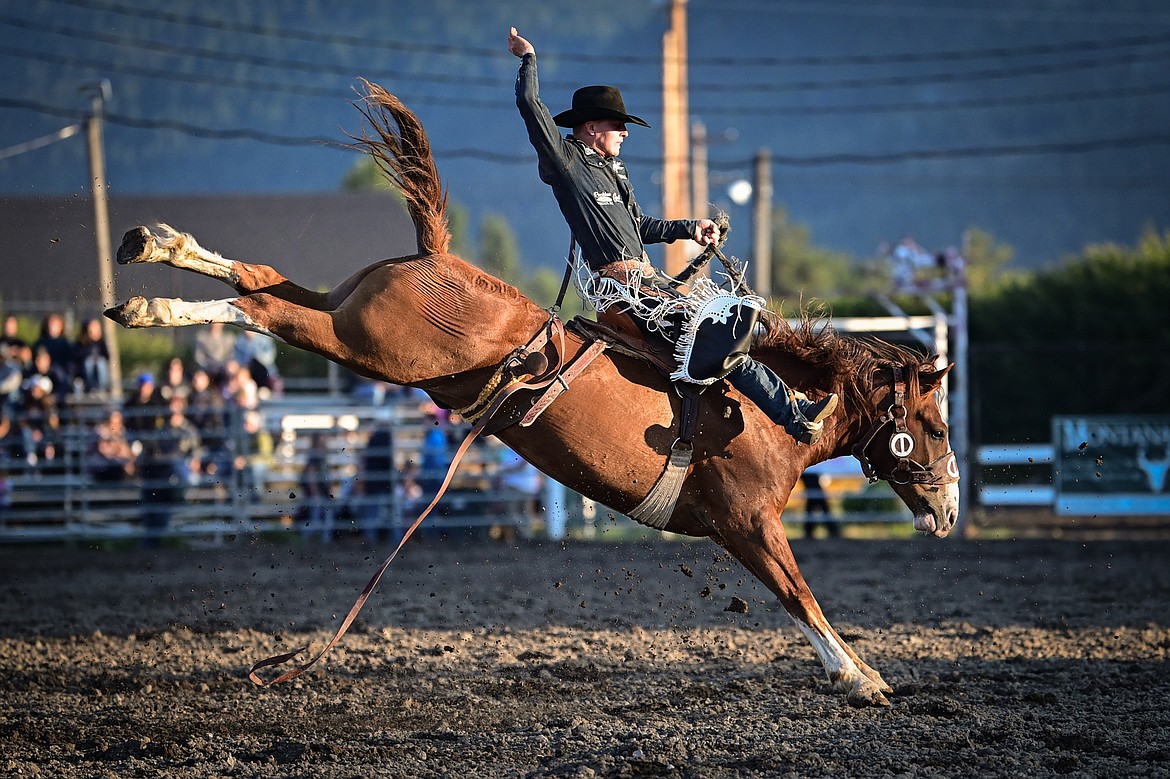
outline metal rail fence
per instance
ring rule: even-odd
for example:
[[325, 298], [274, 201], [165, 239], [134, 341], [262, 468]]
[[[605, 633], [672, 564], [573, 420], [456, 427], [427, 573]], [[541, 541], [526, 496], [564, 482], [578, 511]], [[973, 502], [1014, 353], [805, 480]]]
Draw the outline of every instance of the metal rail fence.
[[[0, 465], [0, 542], [59, 541], [197, 536], [218, 540], [243, 534], [294, 533], [323, 541], [345, 533], [392, 537], [428, 503], [443, 473], [421, 467], [424, 425], [412, 404], [362, 405], [316, 396], [265, 403], [249, 420], [250, 413], [229, 405], [213, 427], [204, 420], [196, 429], [199, 442], [195, 452], [179, 451], [182, 433], [170, 427], [161, 408], [120, 408], [136, 463], [129, 473], [100, 454], [98, 443], [114, 409], [100, 403], [75, 403], [62, 408], [55, 430], [43, 430], [32, 457], [21, 451], [18, 439], [27, 420], [10, 418], [12, 433], [4, 439]], [[499, 486], [501, 444], [490, 439], [469, 452], [444, 500], [426, 524], [432, 533], [460, 528], [489, 528], [498, 531], [531, 533], [530, 497]]]

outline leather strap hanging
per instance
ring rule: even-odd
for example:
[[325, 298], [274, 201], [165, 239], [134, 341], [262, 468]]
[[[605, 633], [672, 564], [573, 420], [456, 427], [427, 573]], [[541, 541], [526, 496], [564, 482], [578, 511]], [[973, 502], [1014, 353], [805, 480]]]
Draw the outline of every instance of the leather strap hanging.
[[475, 439], [480, 435], [499, 408], [516, 392], [523, 390], [542, 390], [555, 380], [563, 368], [564, 354], [563, 328], [556, 328], [560, 335], [556, 366], [542, 379], [530, 382], [518, 382], [511, 385], [494, 399], [487, 410], [466, 436], [457, 450], [441, 485], [432, 501], [409, 527], [394, 550], [379, 566], [360, 594], [337, 630], [325, 647], [307, 661], [270, 680], [264, 680], [257, 672], [262, 669], [284, 664], [310, 648], [307, 644], [290, 652], [267, 658], [256, 663], [249, 669], [248, 677], [256, 686], [267, 687], [296, 678], [314, 666], [339, 642], [357, 617], [382, 576], [415, 531], [431, 512], [445, 493], [461, 460]]
[[559, 311], [563, 303], [574, 269], [576, 244], [575, 237], [571, 234], [568, 254], [566, 260], [566, 267], [556, 301], [550, 311], [555, 314]]

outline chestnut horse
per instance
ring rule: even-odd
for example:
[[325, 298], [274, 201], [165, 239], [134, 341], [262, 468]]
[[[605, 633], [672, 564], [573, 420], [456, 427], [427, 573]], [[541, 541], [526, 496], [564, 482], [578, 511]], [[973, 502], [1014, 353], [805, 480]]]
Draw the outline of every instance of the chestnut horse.
[[[817, 445], [802, 446], [726, 383], [713, 384], [701, 397], [692, 464], [666, 530], [715, 540], [771, 590], [814, 647], [833, 687], [856, 705], [886, 705], [890, 686], [847, 645], [827, 620], [798, 568], [780, 516], [804, 468], [833, 457], [854, 453], [872, 478], [885, 478], [913, 513], [915, 528], [942, 538], [952, 529], [958, 514], [957, 472], [937, 394], [949, 367], [939, 370], [918, 355], [891, 345], [840, 336], [831, 327], [791, 326], [768, 313], [751, 353], [808, 394], [836, 392], [842, 401]], [[125, 327], [181, 326], [221, 322], [256, 331], [326, 357], [364, 376], [423, 389], [437, 402], [451, 409], [472, 404], [507, 356], [547, 325], [550, 314], [510, 286], [450, 254], [444, 194], [421, 122], [399, 100], [376, 85], [365, 83], [365, 100], [357, 106], [376, 133], [354, 138], [401, 191], [417, 229], [418, 254], [373, 263], [328, 293], [299, 287], [270, 267], [231, 260], [200, 247], [193, 237], [166, 228], [130, 230], [118, 254], [118, 262], [160, 262], [223, 280], [236, 290], [238, 297], [204, 302], [135, 297], [105, 313]], [[496, 435], [551, 478], [623, 513], [640, 504], [662, 472], [675, 437], [681, 402], [661, 373], [638, 359], [606, 351], [533, 424], [502, 429]], [[584, 342], [569, 331], [565, 347], [570, 354], [581, 350]]]

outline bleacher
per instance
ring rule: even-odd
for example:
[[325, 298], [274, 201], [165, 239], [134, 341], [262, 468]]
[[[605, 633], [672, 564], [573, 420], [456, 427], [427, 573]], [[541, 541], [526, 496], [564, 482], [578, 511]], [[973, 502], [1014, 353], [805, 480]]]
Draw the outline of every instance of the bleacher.
[[[273, 440], [272, 454], [265, 463], [255, 462], [256, 453], [244, 433], [238, 411], [229, 411], [230, 455], [244, 458], [249, 464], [182, 480], [179, 485], [153, 482], [138, 475], [112, 480], [95, 477], [94, 430], [106, 409], [99, 404], [70, 404], [61, 410], [56, 456], [50, 460], [0, 459], [0, 542], [139, 538], [150, 533], [145, 518], [155, 508], [169, 516], [161, 535], [222, 539], [233, 536], [262, 533], [297, 533], [326, 540], [352, 532], [394, 537], [434, 496], [405, 491], [407, 475], [418, 460], [423, 437], [422, 417], [413, 403], [368, 405], [333, 396], [316, 395], [267, 401], [260, 409], [265, 431]], [[471, 448], [441, 504], [427, 521], [427, 527], [441, 532], [466, 528], [487, 528], [528, 534], [530, 518], [521, 497], [494, 489], [499, 444], [493, 438]], [[310, 500], [302, 494], [301, 477], [314, 440], [325, 463], [326, 493]], [[376, 473], [362, 470], [363, 457], [370, 457], [369, 436], [379, 424], [393, 430], [393, 443], [381, 460], [392, 466]], [[152, 489], [173, 487], [177, 499], [159, 506], [143, 500]], [[419, 482], [430, 484], [444, 474], [414, 473]]]

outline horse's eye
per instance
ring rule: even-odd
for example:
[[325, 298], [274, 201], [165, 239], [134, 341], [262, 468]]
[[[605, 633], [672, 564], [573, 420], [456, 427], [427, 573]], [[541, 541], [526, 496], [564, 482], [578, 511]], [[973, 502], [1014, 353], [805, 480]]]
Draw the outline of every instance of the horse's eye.
[[929, 435], [933, 440], [940, 441], [944, 439], [946, 435], [945, 431], [940, 430], [930, 431]]

